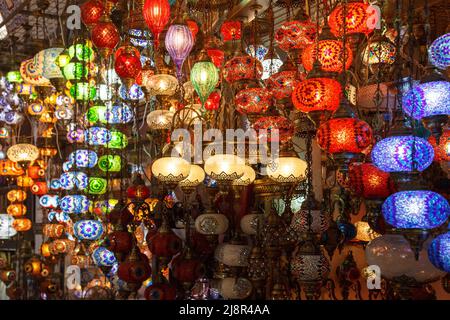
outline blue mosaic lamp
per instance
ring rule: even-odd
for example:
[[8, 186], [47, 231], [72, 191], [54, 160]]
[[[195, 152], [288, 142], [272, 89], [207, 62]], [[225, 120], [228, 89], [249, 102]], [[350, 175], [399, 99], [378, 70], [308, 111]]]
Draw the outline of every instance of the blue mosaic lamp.
[[429, 60], [431, 64], [440, 69], [444, 70], [450, 66], [450, 32], [441, 36], [434, 41], [431, 45], [428, 50]]
[[62, 211], [62, 212], [70, 214], [79, 214], [84, 213], [88, 211], [90, 206], [90, 201], [86, 196], [82, 195], [67, 195], [62, 198], [60, 202], [60, 207]]
[[419, 190], [411, 191], [400, 191], [388, 197], [382, 205], [382, 213], [387, 223], [396, 228], [403, 229], [416, 229], [429, 230], [441, 226], [447, 220], [450, 215], [450, 205], [444, 197], [437, 193], [431, 191]]
[[403, 109], [405, 113], [417, 120], [428, 117], [440, 115], [450, 115], [450, 82], [446, 81], [434, 81], [430, 82], [424, 82], [415, 86], [403, 96]]
[[92, 168], [97, 164], [98, 158], [97, 153], [91, 150], [80, 149], [72, 152], [69, 156], [69, 162], [76, 165], [76, 167], [81, 168]]
[[371, 154], [373, 163], [380, 169], [385, 172], [410, 172], [416, 169], [421, 172], [430, 166], [434, 157], [434, 151], [432, 145], [426, 140], [416, 136], [406, 135], [404, 136], [390, 136], [380, 141], [374, 146]]
[[447, 232], [436, 237], [431, 243], [428, 248], [428, 255], [429, 259], [433, 265], [437, 268], [445, 271], [450, 273], [450, 232]]
[[113, 252], [110, 251], [104, 247], [97, 247], [92, 254], [92, 257], [95, 264], [100, 267], [111, 267], [118, 262]]
[[79, 240], [88, 240], [92, 241], [97, 240], [102, 236], [104, 230], [101, 222], [97, 220], [80, 220], [74, 224], [73, 231], [74, 229], [74, 236]]
[[112, 138], [111, 131], [106, 128], [93, 126], [95, 127], [91, 127], [85, 131], [85, 134], [86, 140], [89, 145], [98, 146], [103, 146], [110, 142]]

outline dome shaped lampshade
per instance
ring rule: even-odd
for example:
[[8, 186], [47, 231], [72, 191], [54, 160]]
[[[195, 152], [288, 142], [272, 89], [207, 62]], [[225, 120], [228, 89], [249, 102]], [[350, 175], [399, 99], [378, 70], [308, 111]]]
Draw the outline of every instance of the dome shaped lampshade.
[[432, 229], [441, 226], [447, 220], [450, 215], [450, 206], [446, 199], [437, 193], [431, 191], [417, 190], [412, 191], [402, 191], [394, 194], [388, 197], [382, 206], [382, 213], [387, 223], [396, 228], [407, 229]]
[[410, 90], [403, 96], [402, 107], [406, 114], [418, 120], [427, 117], [438, 115], [450, 115], [450, 82], [446, 81], [435, 81], [433, 82], [429, 82], [418, 84]]
[[380, 169], [386, 172], [408, 172], [413, 171], [414, 167], [419, 171], [423, 171], [432, 163], [434, 156], [433, 146], [423, 138], [412, 136], [391, 136], [393, 137], [388, 137], [376, 143], [372, 151], [372, 159], [374, 164]]
[[205, 162], [204, 168], [207, 175], [208, 175], [213, 179], [219, 182], [223, 182], [232, 181], [239, 178], [244, 175], [245, 161], [241, 158], [231, 154], [220, 154], [209, 157]]
[[156, 160], [152, 165], [152, 172], [155, 177], [162, 182], [171, 183], [178, 183], [188, 177], [190, 172], [191, 166], [189, 162], [182, 158], [178, 157], [164, 157]]
[[165, 37], [165, 46], [176, 66], [177, 76], [180, 80], [182, 76], [182, 67], [185, 60], [191, 51], [194, 44], [194, 39], [191, 31], [187, 25], [179, 24], [172, 24], [169, 28]]
[[36, 146], [29, 144], [17, 144], [10, 147], [7, 152], [7, 156], [11, 161], [19, 163], [28, 163], [36, 160], [39, 156], [39, 150]]
[[251, 166], [245, 165], [244, 170], [244, 174], [239, 178], [233, 181], [233, 186], [247, 186], [253, 183], [256, 178], [256, 174], [254, 170]]
[[428, 256], [432, 264], [437, 268], [446, 272], [450, 272], [450, 232], [440, 235], [433, 239], [431, 243], [428, 248]]
[[267, 173], [270, 178], [275, 181], [281, 183], [297, 183], [305, 178], [305, 173], [307, 166], [305, 161], [296, 157], [280, 157], [273, 162], [267, 166]]
[[184, 187], [194, 187], [198, 185], [204, 181], [205, 177], [205, 173], [203, 169], [200, 166], [196, 165], [191, 165], [189, 174], [187, 178], [179, 182], [179, 186], [183, 188]]
[[311, 78], [300, 82], [295, 88], [292, 95], [292, 100], [295, 108], [300, 111], [306, 113], [316, 111], [328, 111], [335, 112], [339, 106], [340, 99], [342, 92], [342, 87], [338, 81], [330, 78]]
[[446, 33], [435, 40], [428, 49], [429, 59], [431, 63], [438, 68], [444, 70], [450, 66], [450, 33]]
[[148, 126], [150, 130], [159, 130], [170, 129], [172, 125], [172, 121], [174, 114], [174, 113], [168, 110], [154, 110], [148, 114], [146, 121]]
[[421, 250], [418, 261], [414, 258], [414, 253], [411, 249], [409, 242], [401, 235], [389, 234], [385, 234], [371, 241], [366, 247], [365, 251], [366, 261], [368, 265], [379, 265], [382, 277], [389, 280], [404, 275], [413, 278], [417, 281], [423, 283], [435, 281], [445, 273], [435, 268], [429, 260], [426, 248], [430, 243], [428, 240], [424, 245], [424, 250]]
[[99, 239], [102, 235], [104, 230], [101, 222], [96, 220], [81, 220], [77, 222], [73, 225], [74, 235], [78, 240], [89, 240], [93, 241]]
[[158, 75], [153, 75], [148, 78], [143, 85], [149, 90], [150, 94], [158, 96], [170, 96], [174, 94], [177, 88], [178, 84], [178, 80], [174, 76], [166, 74], [156, 74]]

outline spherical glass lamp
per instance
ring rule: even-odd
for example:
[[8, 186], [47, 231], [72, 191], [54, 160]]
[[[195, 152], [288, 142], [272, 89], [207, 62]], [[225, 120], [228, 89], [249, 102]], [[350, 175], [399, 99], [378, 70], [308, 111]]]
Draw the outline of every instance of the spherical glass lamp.
[[370, 42], [362, 52], [362, 60], [365, 65], [369, 65], [384, 64], [392, 65], [395, 61], [396, 49], [394, 45], [390, 42], [386, 40], [376, 41]]
[[31, 162], [36, 160], [39, 156], [39, 150], [36, 146], [29, 144], [18, 144], [11, 146], [7, 151], [7, 156], [9, 160], [19, 163], [22, 167], [24, 167]]
[[446, 272], [450, 272], [450, 232], [440, 235], [433, 239], [431, 243], [428, 248], [428, 256], [432, 264], [437, 268]]
[[97, 266], [102, 267], [110, 267], [117, 263], [117, 260], [113, 252], [112, 252], [104, 247], [98, 247], [93, 251], [92, 256], [93, 260]]
[[422, 118], [440, 115], [450, 115], [450, 82], [446, 81], [434, 81], [430, 82], [425, 82], [417, 85], [407, 92], [403, 97], [402, 106], [405, 113], [417, 120], [421, 120]]
[[391, 136], [377, 142], [373, 148], [371, 153], [373, 162], [377, 167], [385, 172], [410, 172], [414, 170], [422, 171], [431, 165], [434, 155], [433, 147], [423, 138], [412, 136]]
[[153, 34], [153, 38], [155, 43], [155, 47], [158, 48], [159, 44], [159, 37], [160, 33], [164, 30], [164, 28], [169, 21], [170, 17], [170, 5], [168, 0], [145, 0], [142, 10], [143, 16], [146, 23], [149, 28]]
[[[336, 37], [341, 36], [345, 33], [347, 35], [349, 34], [362, 33], [367, 35], [373, 31], [374, 27], [368, 27], [370, 26], [368, 22], [370, 17], [368, 13], [369, 4], [362, 2], [349, 2], [351, 3], [341, 4], [336, 6], [330, 14], [329, 19], [329, 24], [332, 32]], [[343, 16], [345, 11], [345, 17]]]
[[174, 95], [178, 86], [178, 80], [174, 76], [167, 74], [155, 74], [157, 75], [150, 76], [147, 81], [143, 84], [151, 95], [160, 96], [169, 96]]
[[152, 165], [152, 172], [155, 177], [160, 181], [164, 183], [178, 183], [182, 181], [188, 177], [191, 169], [190, 163], [184, 159], [179, 157], [172, 157], [168, 156], [156, 160]]
[[[336, 40], [322, 40], [318, 42], [318, 52], [316, 49], [316, 44], [312, 44], [305, 49], [302, 56], [302, 62], [305, 68], [309, 73], [313, 68], [314, 61], [318, 60], [321, 65], [321, 70], [328, 72], [342, 72], [343, 69], [342, 56], [344, 53], [344, 49], [342, 41]], [[345, 55], [346, 59], [345, 64], [345, 68], [346, 70], [352, 65], [353, 55], [349, 45], [347, 43], [345, 50]]]
[[227, 82], [232, 83], [242, 80], [260, 79], [262, 75], [263, 71], [263, 67], [261, 62], [255, 58], [247, 55], [245, 56], [238, 56], [234, 57], [226, 62], [223, 69], [223, 76]]
[[355, 195], [363, 197], [366, 199], [379, 199], [385, 198], [395, 191], [395, 185], [389, 174], [381, 170], [372, 163], [352, 163], [349, 168], [349, 172], [348, 176], [350, 189]]
[[396, 228], [405, 229], [421, 229], [428, 230], [438, 227], [444, 223], [450, 215], [450, 205], [444, 197], [437, 193], [431, 191], [419, 190], [411, 191], [400, 191], [388, 197], [382, 206], [382, 213], [387, 223]]
[[[410, 277], [421, 283], [433, 282], [441, 277], [445, 273], [434, 267], [428, 258], [427, 250], [421, 250], [418, 261], [416, 260], [413, 252], [407, 240], [401, 235], [389, 234], [385, 234], [371, 241], [366, 247], [365, 251], [366, 261], [368, 265], [376, 265], [380, 267], [382, 277], [389, 280], [402, 276]], [[427, 248], [429, 242], [424, 244]]]
[[305, 161], [297, 157], [280, 157], [267, 166], [267, 173], [270, 178], [275, 181], [279, 183], [297, 183], [305, 179], [305, 174], [307, 166]]
[[446, 33], [435, 40], [429, 47], [428, 52], [430, 63], [440, 69], [444, 70], [450, 66], [450, 33]]
[[235, 155], [231, 154], [220, 154], [209, 157], [205, 162], [204, 167], [206, 174], [219, 183], [224, 182], [224, 183], [233, 181], [243, 176], [245, 168], [245, 161], [241, 158]]
[[302, 112], [306, 113], [318, 111], [323, 112], [327, 111], [332, 112], [336, 111], [339, 106], [340, 99], [342, 92], [342, 87], [339, 82], [331, 78], [311, 78], [300, 82], [293, 91], [292, 96], [292, 101], [296, 109]]
[[270, 91], [265, 88], [248, 88], [240, 91], [236, 94], [235, 99], [236, 110], [242, 114], [263, 113], [268, 109], [272, 102], [272, 95]]

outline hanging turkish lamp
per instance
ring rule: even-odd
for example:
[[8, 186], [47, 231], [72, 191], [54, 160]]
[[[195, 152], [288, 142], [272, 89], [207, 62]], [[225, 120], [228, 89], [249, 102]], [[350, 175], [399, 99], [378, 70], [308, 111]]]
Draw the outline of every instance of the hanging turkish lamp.
[[140, 59], [140, 54], [138, 50], [134, 47], [130, 45], [125, 45], [118, 48], [115, 54], [115, 60], [114, 67], [117, 74], [129, 90], [134, 83], [136, 78], [142, 70], [142, 65]]
[[82, 22], [87, 26], [85, 27], [92, 28], [99, 21], [104, 13], [105, 7], [104, 9], [103, 2], [100, 0], [90, 0], [85, 2], [80, 6], [81, 12], [81, 18]]
[[191, 70], [190, 79], [198, 95], [203, 106], [211, 93], [215, 88], [219, 80], [219, 75], [217, 67], [210, 61], [204, 49], [200, 55], [199, 61], [194, 64]]
[[274, 37], [275, 41], [279, 48], [286, 52], [293, 50], [303, 50], [307, 46], [313, 44], [316, 36], [316, 26], [309, 18], [303, 21], [297, 20], [284, 22], [276, 32]]
[[381, 170], [371, 163], [354, 163], [350, 165], [348, 174], [350, 189], [356, 195], [368, 199], [384, 199], [395, 191], [394, 183], [389, 174]]
[[91, 32], [91, 39], [93, 43], [97, 48], [101, 56], [105, 59], [110, 56], [120, 40], [120, 36], [119, 31], [115, 25], [111, 20], [108, 15], [103, 15], [103, 16], [98, 23], [96, 23]]
[[[351, 66], [353, 58], [353, 54], [348, 44], [345, 46], [345, 50], [342, 41], [337, 40], [331, 33], [328, 24], [323, 29], [321, 35], [320, 33], [318, 44], [314, 43], [305, 48], [303, 52], [302, 59], [303, 66], [307, 71], [311, 71], [313, 68], [314, 61], [318, 60], [321, 65], [321, 70], [328, 72], [341, 73], [343, 69], [347, 70]], [[344, 65], [342, 57], [344, 54], [344, 50], [345, 52], [345, 63]]]
[[450, 215], [450, 206], [447, 200], [439, 194], [428, 190], [409, 190], [395, 193], [386, 199], [382, 206], [382, 213], [387, 223], [395, 228], [404, 235], [409, 242], [417, 260], [423, 245], [429, 234], [430, 230], [434, 229], [439, 227], [447, 221]]
[[320, 147], [331, 155], [341, 171], [346, 172], [350, 163], [358, 159], [363, 155], [363, 151], [371, 145], [373, 141], [373, 136], [371, 127], [365, 121], [358, 119], [351, 107], [346, 97], [342, 96], [340, 106], [331, 119], [320, 125], [317, 134], [317, 140]]
[[155, 47], [157, 50], [159, 46], [159, 36], [169, 21], [170, 17], [170, 5], [168, 0], [145, 0], [144, 5], [142, 10], [145, 21], [147, 25], [153, 34]]
[[450, 273], [450, 232], [447, 232], [436, 237], [430, 244], [428, 248], [428, 256], [431, 262], [435, 267]]
[[182, 67], [185, 60], [189, 55], [193, 47], [194, 43], [194, 39], [191, 31], [187, 24], [182, 21], [179, 15], [175, 22], [169, 28], [166, 34], [165, 39], [165, 47], [176, 66], [176, 74], [179, 81], [182, 77]]
[[300, 82], [298, 84], [293, 91], [292, 96], [292, 101], [295, 108], [300, 111], [307, 114], [310, 119], [315, 123], [316, 127], [319, 127], [322, 122], [328, 119], [330, 115], [334, 113], [338, 109], [342, 94], [342, 86], [338, 81], [330, 77], [327, 73], [320, 70], [320, 61], [315, 61], [313, 69], [308, 75], [307, 79]]
[[450, 33], [447, 33], [437, 38], [433, 43], [432, 43], [428, 49], [428, 54], [430, 63], [436, 67], [442, 70], [446, 70], [450, 65]]
[[225, 21], [222, 25], [220, 29], [220, 32], [224, 41], [229, 41], [240, 40], [242, 36], [242, 25], [241, 21]]
[[431, 136], [428, 138], [428, 142], [433, 146], [434, 150], [434, 161], [441, 162], [450, 162], [450, 129], [448, 128], [446, 129], [445, 129], [443, 134], [440, 138], [438, 143], [435, 137]]
[[337, 37], [341, 37], [345, 34], [348, 38], [354, 52], [356, 50], [361, 39], [361, 35], [366, 36], [372, 32], [375, 29], [376, 23], [371, 23], [370, 18], [375, 19], [371, 17], [369, 9], [370, 4], [368, 3], [353, 1], [349, 1], [349, 3], [342, 3], [336, 6], [329, 15], [328, 22], [332, 33]]
[[271, 91], [274, 98], [278, 100], [279, 104], [278, 105], [284, 108], [288, 108], [291, 104], [290, 101], [293, 90], [297, 85], [299, 81], [298, 78], [298, 72], [295, 66], [289, 58], [288, 59], [281, 68], [280, 71], [272, 75], [267, 79], [265, 81], [267, 89]]
[[237, 51], [234, 57], [226, 62], [223, 68], [223, 76], [226, 81], [230, 83], [234, 83], [239, 81], [244, 82], [248, 80], [257, 80], [261, 78], [263, 71], [263, 67], [260, 61], [257, 59], [248, 55], [241, 55], [242, 52]]
[[434, 68], [428, 68], [428, 73], [421, 81], [421, 83], [415, 86], [404, 95], [402, 101], [402, 106], [405, 113], [417, 120], [422, 120], [424, 125], [438, 141], [443, 132], [443, 129], [447, 123], [450, 112], [450, 83], [439, 71]]
[[416, 176], [431, 165], [434, 157], [434, 153], [433, 148], [427, 140], [411, 134], [411, 129], [409, 121], [399, 116], [385, 139], [378, 141], [373, 147], [371, 155], [373, 163], [382, 171], [391, 173], [391, 177], [394, 179], [399, 190], [407, 190], [411, 188], [411, 183], [417, 181]]
[[320, 289], [321, 291], [323, 281], [326, 280], [330, 272], [330, 263], [323, 253], [321, 247], [318, 245], [312, 232], [307, 232], [302, 243], [292, 256], [290, 262], [291, 273], [303, 289], [308, 300], [317, 300], [320, 296]]

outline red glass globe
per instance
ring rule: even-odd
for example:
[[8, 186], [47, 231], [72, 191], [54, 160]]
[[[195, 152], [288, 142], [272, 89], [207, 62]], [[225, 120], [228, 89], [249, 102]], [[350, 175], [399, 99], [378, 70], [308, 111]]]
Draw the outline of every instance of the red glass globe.
[[244, 114], [255, 113], [264, 113], [272, 103], [272, 93], [265, 88], [248, 88], [240, 91], [236, 94], [235, 99], [236, 110], [240, 113]]
[[159, 257], [171, 258], [180, 251], [182, 246], [181, 239], [176, 236], [170, 229], [169, 231], [165, 232], [158, 232], [152, 237], [147, 241], [148, 247], [152, 254]]
[[299, 20], [285, 22], [281, 26], [275, 33], [275, 41], [279, 48], [286, 52], [292, 50], [299, 49], [303, 49], [307, 46], [314, 43], [315, 38], [316, 34], [316, 24], [312, 22], [309, 19], [305, 21], [297, 21]]
[[222, 24], [220, 31], [224, 41], [228, 41], [237, 40], [241, 39], [242, 36], [241, 31], [241, 22], [239, 21], [227, 21]]
[[297, 78], [297, 72], [293, 70], [289, 70], [285, 71], [282, 71], [274, 74], [267, 79], [266, 82], [267, 89], [271, 91], [275, 99], [279, 100], [291, 97], [293, 90], [297, 85], [299, 81]]
[[317, 133], [317, 140], [320, 147], [324, 150], [331, 154], [346, 153], [362, 153], [363, 150], [370, 146], [373, 139], [372, 130], [369, 124], [362, 120], [351, 118], [335, 118], [327, 121], [320, 126]]
[[[314, 62], [318, 59], [321, 65], [321, 70], [328, 72], [342, 72], [343, 66], [343, 62], [342, 64], [344, 50], [343, 49], [343, 42], [336, 40], [322, 40], [318, 42], [318, 50], [319, 54], [317, 56], [316, 44], [312, 44], [305, 49], [302, 56], [302, 62], [305, 68], [308, 72], [312, 70]], [[345, 53], [346, 60], [345, 61], [345, 69], [348, 69], [351, 65], [353, 59], [353, 55], [349, 45], [347, 43]]]
[[447, 129], [442, 135], [439, 140], [439, 144], [438, 145], [436, 139], [434, 136], [430, 136], [428, 140], [433, 147], [435, 156], [434, 157], [434, 161], [440, 162], [441, 161], [445, 161], [450, 162], [450, 129]]
[[135, 79], [139, 74], [142, 70], [142, 66], [139, 53], [136, 54], [136, 49], [131, 46], [126, 46], [118, 49], [115, 55], [115, 70], [118, 76], [123, 79], [129, 79], [134, 82]]
[[142, 12], [143, 12], [144, 19], [147, 25], [153, 34], [155, 41], [155, 46], [158, 47], [159, 41], [159, 34], [162, 32], [169, 21], [170, 17], [170, 5], [168, 0], [146, 0], [144, 4]]
[[[288, 119], [282, 116], [268, 116], [257, 119], [253, 125], [254, 130], [256, 130], [260, 139], [266, 137], [268, 142], [277, 141], [277, 140], [281, 143], [287, 142], [293, 137], [294, 133], [294, 126], [292, 122]], [[279, 129], [279, 135], [278, 139], [274, 136], [272, 136], [272, 129]], [[266, 130], [266, 133], [263, 131]]]
[[104, 10], [103, 1], [99, 0], [89, 0], [81, 5], [80, 7], [81, 11], [81, 19], [84, 24], [88, 27], [91, 27], [95, 25], [100, 19], [104, 12]]
[[328, 111], [335, 112], [339, 106], [340, 99], [342, 92], [342, 88], [339, 82], [330, 78], [311, 78], [300, 82], [295, 88], [292, 94], [292, 100], [295, 108], [300, 111], [306, 113], [317, 111]]
[[98, 22], [93, 28], [91, 34], [91, 39], [93, 44], [99, 49], [105, 51], [105, 56], [109, 56], [120, 41], [120, 35], [118, 30], [116, 26], [111, 22]]
[[[342, 4], [338, 5], [331, 13], [328, 20], [330, 27], [332, 33], [336, 36], [342, 36], [344, 33], [344, 29], [346, 34], [363, 33], [367, 35], [373, 31], [376, 24], [367, 22], [370, 17], [367, 10], [369, 6], [369, 3], [357, 2], [353, 2], [346, 5]], [[345, 30], [344, 27], [344, 10], [346, 11], [345, 26]], [[377, 19], [374, 16], [373, 19]]]
[[221, 96], [220, 91], [216, 90], [215, 89], [209, 96], [206, 102], [205, 103], [204, 108], [209, 111], [213, 111], [218, 109], [220, 105]]
[[263, 67], [260, 61], [250, 56], [236, 56], [230, 60], [226, 62], [226, 63], [223, 69], [223, 76], [227, 82], [231, 83], [242, 80], [260, 79], [262, 75], [263, 71]]
[[196, 36], [199, 30], [198, 24], [193, 20], [189, 20], [191, 19], [187, 20], [186, 19], [186, 23], [191, 32], [194, 39], [194, 42], [196, 37]]
[[207, 49], [207, 53], [213, 63], [217, 68], [221, 68], [224, 62], [225, 58], [225, 54], [223, 50], [217, 49]]
[[120, 279], [130, 284], [140, 284], [151, 276], [151, 268], [148, 259], [146, 255], [139, 252], [135, 254], [132, 253], [124, 262], [120, 263], [118, 269], [117, 274]]
[[385, 198], [395, 192], [395, 185], [389, 174], [379, 169], [371, 163], [352, 163], [349, 168], [349, 183], [350, 189], [357, 195], [369, 199], [374, 199]]

